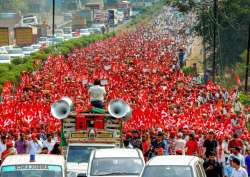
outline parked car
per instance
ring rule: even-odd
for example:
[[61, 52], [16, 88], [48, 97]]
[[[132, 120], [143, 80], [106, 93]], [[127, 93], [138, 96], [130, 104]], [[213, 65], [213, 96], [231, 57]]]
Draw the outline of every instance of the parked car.
[[64, 34], [63, 38], [64, 38], [65, 41], [72, 39], [73, 37], [72, 33], [68, 33], [70, 34]]
[[87, 36], [91, 35], [90, 31], [87, 29], [80, 29], [80, 36]]
[[168, 156], [158, 156], [153, 158], [146, 164], [140, 177], [206, 177], [206, 175], [203, 166], [203, 160], [197, 157], [193, 156], [170, 155]]
[[88, 164], [89, 160], [92, 150], [96, 149], [115, 148], [115, 145], [113, 144], [105, 144], [97, 143], [99, 144], [92, 143], [88, 144], [88, 143], [81, 144], [83, 143], [71, 143], [73, 144], [69, 144], [66, 157], [67, 165], [67, 173], [68, 177], [77, 177], [77, 175], [81, 173], [86, 174], [87, 172]]
[[1, 177], [66, 177], [65, 172], [65, 161], [63, 156], [59, 155], [37, 155], [35, 156], [35, 160], [31, 162], [30, 159], [30, 155], [26, 154], [22, 155], [12, 155], [7, 157], [4, 161], [1, 166], [1, 172], [0, 170]]
[[8, 54], [8, 50], [7, 52], [6, 48], [2, 47], [0, 47], [0, 54]]
[[63, 29], [56, 29], [55, 32], [55, 36], [57, 37], [61, 37], [65, 34], [64, 33]]
[[102, 34], [102, 32], [101, 28], [100, 28], [94, 27], [96, 28], [88, 28], [88, 31], [92, 34]]
[[40, 44], [34, 44], [30, 46], [34, 49], [34, 53], [35, 52], [40, 50], [41, 46]]
[[13, 48], [13, 45], [8, 45], [6, 46], [2, 46], [2, 48], [5, 48], [8, 52], [8, 50]]
[[90, 159], [87, 173], [86, 177], [94, 177], [99, 176], [108, 177], [112, 176], [119, 177], [138, 177], [140, 174], [145, 164], [144, 159], [142, 152], [138, 149], [137, 149], [136, 149], [114, 148], [116, 149], [100, 149], [92, 151]]
[[36, 41], [40, 44], [45, 44], [48, 39], [47, 37], [41, 37]]
[[22, 50], [24, 55], [28, 56], [32, 53], [35, 52], [35, 49], [31, 46], [27, 47], [23, 47]]
[[11, 63], [11, 59], [9, 55], [7, 54], [1, 54], [0, 57], [0, 63], [9, 63], [10, 64]]
[[7, 50], [8, 52], [8, 56], [12, 57], [11, 58], [11, 59], [19, 57], [22, 58], [24, 57], [24, 54], [21, 48], [14, 48]]

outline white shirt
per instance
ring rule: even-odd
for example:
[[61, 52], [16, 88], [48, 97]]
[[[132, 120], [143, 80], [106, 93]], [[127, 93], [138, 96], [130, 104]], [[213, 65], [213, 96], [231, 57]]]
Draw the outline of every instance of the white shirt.
[[105, 88], [101, 86], [97, 85], [95, 85], [89, 88], [90, 97], [90, 101], [104, 101], [104, 97], [106, 93]]
[[52, 139], [51, 142], [48, 142], [47, 140], [43, 142], [43, 146], [48, 148], [49, 153], [53, 148], [55, 144], [55, 143]]
[[33, 140], [32, 140], [28, 142], [28, 152], [30, 155], [34, 155], [40, 152], [42, 147], [42, 143], [38, 140], [36, 144]]
[[246, 169], [245, 169], [242, 167], [241, 166], [238, 170], [234, 169], [233, 168], [232, 177], [248, 177], [248, 173], [247, 173]]
[[186, 142], [184, 139], [177, 139], [175, 142], [175, 152], [177, 149], [181, 149], [183, 153], [183, 156], [185, 154], [185, 150]]

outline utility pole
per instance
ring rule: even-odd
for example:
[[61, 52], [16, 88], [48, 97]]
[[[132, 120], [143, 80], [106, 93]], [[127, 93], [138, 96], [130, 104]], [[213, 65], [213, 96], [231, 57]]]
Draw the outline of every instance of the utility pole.
[[218, 5], [217, 0], [214, 0], [214, 34], [213, 39], [214, 37], [213, 42], [213, 63], [212, 68], [213, 66], [212, 76], [213, 82], [215, 82], [216, 70], [216, 47], [217, 31], [217, 15]]
[[52, 8], [52, 34], [54, 38], [55, 30], [55, 0], [51, 0], [53, 1]]
[[245, 92], [249, 91], [248, 90], [248, 73], [249, 67], [250, 53], [250, 23], [249, 25], [248, 38], [248, 42], [247, 57], [246, 67], [246, 71], [245, 75], [246, 73], [245, 78]]

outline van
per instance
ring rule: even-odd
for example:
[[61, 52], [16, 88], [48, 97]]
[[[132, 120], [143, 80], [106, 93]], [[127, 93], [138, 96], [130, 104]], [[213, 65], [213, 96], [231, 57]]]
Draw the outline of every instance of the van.
[[140, 177], [193, 177], [206, 177], [206, 175], [203, 166], [203, 160], [199, 158], [194, 156], [174, 155], [170, 155], [168, 156], [158, 156], [153, 158], [149, 161], [147, 163], [143, 170], [142, 175], [141, 173]]
[[86, 177], [94, 177], [99, 176], [108, 177], [112, 176], [117, 177], [139, 177], [140, 174], [145, 164], [144, 158], [142, 152], [138, 149], [137, 149], [136, 149], [114, 148], [116, 149], [99, 149], [92, 151], [89, 164], [87, 173]]
[[87, 171], [89, 160], [92, 150], [97, 149], [115, 148], [115, 145], [113, 144], [92, 143], [91, 143], [73, 143], [68, 145], [67, 153], [66, 157], [67, 165], [67, 173], [68, 177], [78, 177], [76, 176], [81, 173], [86, 175]]
[[30, 155], [26, 154], [22, 155], [12, 155], [7, 157], [3, 162], [1, 166], [1, 177], [66, 177], [65, 174], [65, 161], [63, 156], [59, 155], [36, 155], [35, 157], [35, 161], [30, 162]]

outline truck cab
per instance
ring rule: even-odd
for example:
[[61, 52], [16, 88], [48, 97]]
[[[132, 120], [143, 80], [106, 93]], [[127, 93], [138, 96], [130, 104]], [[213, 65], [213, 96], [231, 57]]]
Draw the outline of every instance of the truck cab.
[[63, 156], [59, 155], [36, 155], [35, 157], [35, 161], [30, 162], [30, 155], [24, 154], [26, 155], [12, 155], [7, 157], [4, 161], [1, 166], [1, 177], [66, 177], [65, 172], [65, 161]]
[[96, 149], [102, 149], [113, 148], [117, 147], [113, 144], [95, 143], [84, 143], [86, 144], [78, 143], [73, 143], [68, 145], [67, 153], [66, 157], [67, 175], [69, 177], [77, 177], [78, 174], [86, 174], [87, 172], [88, 165], [90, 156], [92, 151]]
[[32, 15], [28, 15], [26, 16], [22, 16], [21, 22], [21, 26], [26, 26], [30, 25], [33, 26], [38, 25], [38, 20], [36, 16]]
[[71, 113], [70, 116], [63, 120], [63, 126], [65, 138], [68, 143], [66, 158], [67, 173], [68, 177], [76, 177], [81, 174], [86, 175], [89, 163], [90, 156], [92, 151], [98, 149], [112, 149], [120, 146], [120, 132], [118, 127], [120, 126], [119, 119], [112, 118], [110, 115], [103, 113], [95, 113], [91, 112], [89, 113]]

